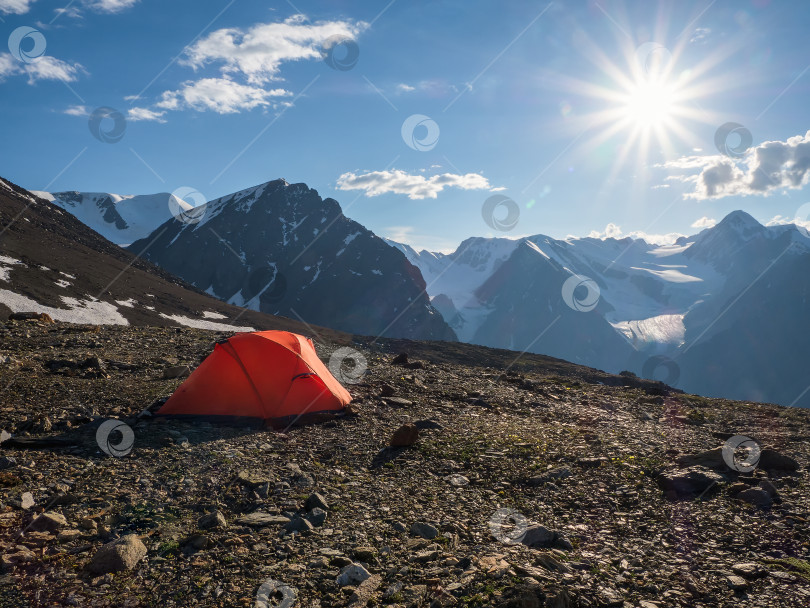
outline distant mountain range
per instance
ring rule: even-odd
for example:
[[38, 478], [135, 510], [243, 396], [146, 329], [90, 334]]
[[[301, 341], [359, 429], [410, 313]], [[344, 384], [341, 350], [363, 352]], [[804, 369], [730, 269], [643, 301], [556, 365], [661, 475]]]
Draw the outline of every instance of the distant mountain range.
[[638, 239], [555, 239], [541, 235], [518, 239], [474, 237], [466, 240], [451, 254], [415, 250], [407, 245], [380, 238], [343, 215], [336, 200], [322, 198], [305, 185], [276, 180], [215, 200], [177, 220], [170, 211], [170, 194], [130, 197], [100, 194], [56, 193], [53, 201], [116, 241], [210, 294], [230, 303], [357, 333], [428, 339], [449, 339], [554, 356], [614, 373], [626, 370], [701, 394], [810, 406], [810, 378], [801, 367], [810, 359], [808, 304], [810, 300], [810, 234], [794, 225], [764, 227], [744, 211], [733, 212], [713, 227], [664, 247]]

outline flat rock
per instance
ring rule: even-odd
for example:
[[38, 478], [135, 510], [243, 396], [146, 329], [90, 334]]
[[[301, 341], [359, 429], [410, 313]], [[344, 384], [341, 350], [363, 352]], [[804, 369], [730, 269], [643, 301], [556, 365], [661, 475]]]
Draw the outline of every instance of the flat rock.
[[747, 581], [743, 578], [739, 576], [729, 576], [725, 579], [729, 588], [730, 588], [736, 591], [741, 591], [745, 589], [748, 585]]
[[67, 525], [67, 522], [64, 516], [58, 513], [50, 512], [40, 514], [37, 518], [33, 520], [29, 527], [30, 530], [35, 531], [54, 532]]
[[750, 488], [737, 493], [734, 498], [756, 506], [766, 507], [769, 506], [773, 503], [773, 499], [767, 491], [761, 488]]
[[676, 469], [664, 472], [658, 478], [659, 485], [669, 498], [692, 498], [711, 490], [719, 484], [725, 481], [724, 477], [713, 471], [697, 467], [691, 467], [686, 469]]
[[767, 470], [774, 470], [797, 471], [800, 467], [799, 463], [794, 459], [788, 456], [784, 455], [772, 448], [766, 447], [761, 450], [758, 466]]
[[411, 525], [410, 530], [411, 534], [427, 539], [434, 539], [439, 533], [438, 529], [430, 524], [423, 522], [416, 522]]
[[320, 494], [316, 492], [311, 494], [306, 500], [304, 506], [305, 510], [310, 511], [315, 508], [319, 508], [325, 511], [329, 510], [328, 504], [325, 498]]
[[741, 562], [733, 565], [731, 569], [736, 574], [748, 579], [753, 579], [762, 577], [767, 575], [768, 571], [764, 567], [759, 564], [750, 562]]
[[382, 576], [375, 574], [362, 581], [349, 599], [349, 608], [364, 608], [373, 597], [375, 593], [382, 583]]
[[262, 512], [255, 512], [240, 517], [235, 521], [238, 524], [254, 527], [262, 527], [274, 525], [283, 525], [291, 522], [290, 518], [280, 515], [271, 514]]
[[218, 511], [214, 511], [199, 518], [198, 525], [201, 529], [218, 528], [223, 528], [227, 526], [227, 521], [224, 515]]

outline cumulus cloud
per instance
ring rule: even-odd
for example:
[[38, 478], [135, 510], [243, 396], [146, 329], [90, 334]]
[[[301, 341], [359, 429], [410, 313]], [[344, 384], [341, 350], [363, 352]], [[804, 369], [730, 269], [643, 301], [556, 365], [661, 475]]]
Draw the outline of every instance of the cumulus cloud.
[[785, 141], [768, 141], [749, 149], [744, 156], [738, 159], [719, 155], [691, 156], [683, 157], [657, 166], [672, 170], [685, 171], [699, 170], [698, 175], [671, 175], [668, 179], [694, 184], [694, 191], [685, 196], [699, 200], [722, 198], [728, 196], [768, 195], [782, 189], [802, 189], [810, 180], [810, 130], [804, 135], [793, 136]]
[[30, 6], [36, 0], [0, 0], [0, 11], [4, 14], [25, 14], [30, 10]]
[[201, 111], [209, 110], [222, 114], [234, 113], [259, 107], [271, 105], [273, 99], [292, 95], [289, 91], [280, 88], [267, 90], [260, 87], [241, 84], [225, 78], [206, 78], [196, 81], [190, 81], [183, 83], [180, 89], [173, 91], [167, 91], [162, 94], [161, 99], [155, 106], [161, 110], [177, 110], [189, 108]]
[[63, 113], [69, 115], [73, 116], [84, 117], [89, 116], [90, 113], [87, 107], [83, 105], [73, 105], [64, 110]]
[[78, 63], [71, 64], [56, 58], [46, 55], [36, 58], [26, 64], [18, 61], [8, 53], [1, 53], [0, 58], [0, 82], [9, 76], [20, 75], [28, 75], [28, 84], [34, 84], [41, 80], [59, 80], [65, 82], [71, 82], [76, 80], [80, 74], [85, 72], [84, 68]]
[[422, 175], [411, 175], [401, 170], [375, 171], [359, 175], [351, 172], [344, 173], [337, 179], [337, 188], [341, 190], [364, 190], [367, 197], [372, 197], [387, 193], [406, 194], [410, 199], [415, 200], [428, 198], [435, 199], [444, 188], [457, 188], [465, 190], [487, 190], [491, 188], [487, 179], [480, 174], [470, 173], [462, 175], [447, 173], [426, 177]]
[[775, 216], [764, 225], [771, 226], [792, 224], [803, 228], [806, 230], [810, 231], [810, 204], [806, 204], [799, 208], [794, 218], [778, 215]]
[[321, 47], [328, 38], [335, 36], [354, 38], [367, 28], [368, 24], [364, 22], [336, 21], [308, 22], [303, 15], [295, 15], [282, 22], [257, 24], [247, 29], [226, 28], [215, 31], [192, 45], [187, 51], [183, 63], [197, 69], [213, 63], [219, 64], [223, 75], [241, 74], [251, 84], [258, 85], [277, 79], [281, 64], [285, 62], [312, 59], [321, 59]]
[[[592, 231], [588, 234], [588, 238], [597, 238], [603, 240], [610, 238], [619, 239], [626, 238], [641, 239], [651, 244], [660, 245], [669, 245], [674, 243], [679, 237], [686, 236], [679, 233], [657, 234], [652, 234], [641, 231], [634, 231], [627, 233], [622, 232], [621, 227], [612, 222], [607, 224], [604, 231]], [[577, 237], [567, 237], [571, 239]]]
[[89, 8], [98, 12], [115, 13], [125, 10], [135, 5], [140, 0], [85, 0], [84, 4]]
[[165, 123], [167, 121], [162, 118], [164, 116], [165, 112], [156, 111], [141, 107], [134, 107], [128, 110], [127, 120], [134, 122], [141, 121], [153, 121], [161, 123]]
[[717, 224], [717, 220], [704, 216], [697, 220], [693, 223], [691, 225], [692, 228], [697, 228], [701, 229], [714, 227], [713, 226]]

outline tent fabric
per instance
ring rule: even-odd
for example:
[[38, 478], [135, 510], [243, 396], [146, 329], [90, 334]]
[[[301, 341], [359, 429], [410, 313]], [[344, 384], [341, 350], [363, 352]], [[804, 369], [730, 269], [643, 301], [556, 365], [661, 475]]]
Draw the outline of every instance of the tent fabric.
[[261, 421], [265, 423], [318, 413], [340, 411], [352, 400], [350, 394], [333, 376], [320, 360], [310, 339], [300, 335], [284, 331], [264, 331], [239, 334], [216, 344], [213, 351], [175, 392], [158, 411], [156, 415], [178, 417], [202, 417], [220, 419]]

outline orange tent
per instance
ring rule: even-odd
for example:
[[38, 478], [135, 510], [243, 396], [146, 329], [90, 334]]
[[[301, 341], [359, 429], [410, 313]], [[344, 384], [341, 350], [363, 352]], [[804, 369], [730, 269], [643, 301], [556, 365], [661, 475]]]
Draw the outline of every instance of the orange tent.
[[310, 339], [300, 335], [284, 331], [264, 331], [239, 334], [217, 343], [213, 351], [174, 393], [156, 414], [161, 416], [207, 418], [223, 421], [244, 421], [278, 425], [302, 416], [322, 412], [342, 410], [351, 400], [350, 394], [333, 376], [320, 360]]

